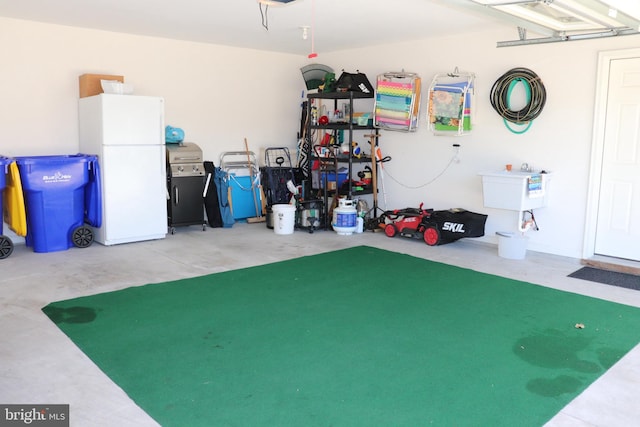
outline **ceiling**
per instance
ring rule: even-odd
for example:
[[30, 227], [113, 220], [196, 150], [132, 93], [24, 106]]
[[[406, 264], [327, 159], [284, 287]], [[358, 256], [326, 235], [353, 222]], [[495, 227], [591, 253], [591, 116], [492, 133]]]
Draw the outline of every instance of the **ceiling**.
[[[0, 16], [72, 26], [217, 44], [297, 54], [306, 56], [314, 50], [319, 54], [338, 50], [459, 33], [463, 31], [480, 31], [499, 24], [498, 19], [456, 9], [446, 5], [455, 2], [438, 0], [298, 0], [282, 6], [260, 6], [256, 0], [0, 0]], [[309, 28], [307, 41], [303, 39], [303, 26], [313, 27], [313, 33]]]
[[[297, 0], [281, 6], [262, 6], [255, 0], [0, 0], [0, 16], [79, 27], [272, 51], [307, 56], [312, 53], [321, 53], [374, 45], [486, 30], [502, 26], [507, 29], [513, 28], [513, 40], [523, 39], [518, 27], [528, 28], [535, 34], [544, 34], [539, 27], [513, 19], [469, 0]], [[640, 2], [625, 0], [575, 0], [576, 2], [617, 4], [620, 9], [635, 8], [635, 15], [640, 17]], [[303, 39], [303, 27], [307, 27], [307, 38]], [[497, 0], [478, 0], [489, 2]]]

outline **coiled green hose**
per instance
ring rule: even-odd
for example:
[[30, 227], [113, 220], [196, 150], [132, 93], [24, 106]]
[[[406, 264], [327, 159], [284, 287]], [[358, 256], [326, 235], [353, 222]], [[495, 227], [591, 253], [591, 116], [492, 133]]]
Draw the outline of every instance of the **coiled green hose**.
[[[513, 68], [502, 75], [494, 84], [491, 90], [490, 97], [491, 104], [494, 109], [503, 119], [506, 127], [512, 132], [517, 134], [521, 134], [527, 131], [530, 127], [533, 120], [539, 116], [546, 102], [546, 90], [539, 76], [534, 72], [526, 68]], [[526, 99], [526, 105], [521, 109], [516, 111], [511, 109], [510, 104], [510, 100], [512, 92], [518, 83], [524, 84]], [[514, 130], [509, 124], [509, 122], [526, 127], [521, 130]]]

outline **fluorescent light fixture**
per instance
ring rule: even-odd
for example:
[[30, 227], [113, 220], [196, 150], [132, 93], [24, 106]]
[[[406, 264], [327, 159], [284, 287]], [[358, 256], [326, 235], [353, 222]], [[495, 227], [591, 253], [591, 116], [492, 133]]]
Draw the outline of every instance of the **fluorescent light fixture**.
[[[597, 0], [515, 0], [511, 1], [503, 0], [471, 0], [474, 2], [553, 30], [560, 33], [565, 33], [595, 31], [604, 31], [629, 28], [637, 29], [640, 22], [628, 16], [624, 16], [630, 19], [621, 19], [619, 11]], [[635, 25], [629, 25], [629, 20], [635, 21]]]
[[[478, 11], [483, 10], [488, 14], [516, 24], [519, 30], [520, 40], [498, 43], [498, 47], [576, 40], [581, 40], [615, 36], [640, 34], [640, 2], [625, 0], [449, 0], [458, 4], [466, 3], [467, 7]], [[526, 40], [527, 29], [543, 37]]]

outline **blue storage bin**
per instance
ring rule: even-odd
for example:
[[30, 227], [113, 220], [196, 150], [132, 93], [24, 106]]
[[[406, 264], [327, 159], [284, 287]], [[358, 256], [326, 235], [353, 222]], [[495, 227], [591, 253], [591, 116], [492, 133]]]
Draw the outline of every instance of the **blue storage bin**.
[[336, 172], [332, 171], [328, 172], [322, 172], [318, 170], [312, 170], [312, 189], [323, 189], [325, 184], [325, 177], [329, 188], [328, 189], [332, 191], [340, 187], [349, 177], [347, 168], [340, 168], [337, 172], [337, 183], [336, 180]]
[[65, 250], [74, 245], [73, 233], [86, 222], [99, 228], [102, 219], [100, 178], [97, 157], [83, 154], [75, 155], [19, 157], [15, 159], [19, 169], [24, 194], [27, 222], [27, 234], [25, 239], [27, 246], [33, 247], [34, 252], [49, 252]]
[[[0, 216], [3, 212], [3, 191], [6, 185], [6, 175], [8, 172], [8, 166], [12, 160], [6, 157], [0, 155]], [[0, 217], [0, 235], [3, 234], [3, 221]]]
[[[328, 185], [331, 186], [331, 182], [336, 182], [336, 172], [322, 172], [320, 175], [320, 188], [324, 188], [325, 178], [325, 174], [326, 176]], [[348, 180], [348, 172], [337, 172], [337, 188], [340, 188], [343, 183]]]
[[11, 159], [0, 155], [0, 259], [7, 258], [13, 251], [13, 242], [7, 237], [3, 235], [3, 197], [3, 192], [6, 185], [6, 175], [8, 172], [8, 166], [11, 162]]
[[[8, 157], [0, 156], [0, 215], [3, 211], [3, 200], [2, 193], [6, 185], [6, 180], [7, 168], [11, 161]], [[4, 221], [0, 220], [0, 234], [4, 233], [3, 232], [3, 222]]]

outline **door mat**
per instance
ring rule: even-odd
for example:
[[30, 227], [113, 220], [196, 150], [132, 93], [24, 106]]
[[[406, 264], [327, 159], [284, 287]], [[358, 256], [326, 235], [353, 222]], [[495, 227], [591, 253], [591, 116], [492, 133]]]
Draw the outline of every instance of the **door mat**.
[[640, 276], [631, 274], [607, 270], [599, 269], [591, 267], [584, 267], [568, 275], [570, 277], [596, 282], [620, 287], [637, 290], [640, 290]]

